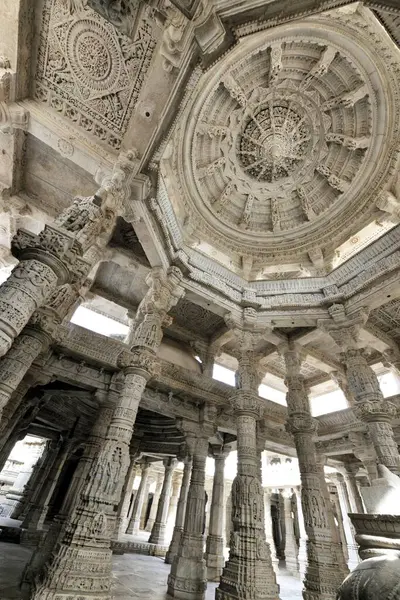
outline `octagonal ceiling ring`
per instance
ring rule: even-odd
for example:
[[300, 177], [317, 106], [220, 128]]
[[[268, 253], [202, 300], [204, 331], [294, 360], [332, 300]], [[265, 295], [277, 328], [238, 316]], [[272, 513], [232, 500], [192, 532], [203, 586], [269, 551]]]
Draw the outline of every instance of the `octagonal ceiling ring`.
[[384, 59], [378, 55], [366, 29], [348, 30], [345, 23], [314, 19], [254, 34], [242, 40], [201, 78], [192, 92], [182, 119], [177, 127], [172, 160], [173, 170], [177, 176], [187, 214], [191, 215], [213, 245], [226, 248], [226, 244], [240, 253], [242, 244], [247, 252], [287, 248], [294, 256], [299, 244], [320, 245], [344, 233], [349, 221], [370, 207], [371, 199], [383, 185], [394, 147], [399, 142], [398, 117], [392, 97], [397, 92]]

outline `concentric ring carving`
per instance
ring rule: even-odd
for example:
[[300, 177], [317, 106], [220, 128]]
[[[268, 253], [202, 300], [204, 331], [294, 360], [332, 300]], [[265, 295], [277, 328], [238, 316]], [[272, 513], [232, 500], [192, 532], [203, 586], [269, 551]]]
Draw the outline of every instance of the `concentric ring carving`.
[[69, 28], [66, 40], [67, 55], [73, 74], [85, 88], [91, 88], [101, 92], [111, 92], [119, 80], [121, 73], [121, 66], [120, 53], [115, 40], [108, 30], [100, 23], [93, 20], [86, 19], [73, 22]]

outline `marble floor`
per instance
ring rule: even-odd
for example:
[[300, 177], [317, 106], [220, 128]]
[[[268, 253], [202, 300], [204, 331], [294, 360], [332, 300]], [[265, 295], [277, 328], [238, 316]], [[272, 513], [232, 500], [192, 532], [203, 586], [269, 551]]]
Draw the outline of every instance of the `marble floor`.
[[[162, 559], [143, 555], [131, 554], [127, 554], [120, 556], [115, 556], [113, 560], [114, 564], [113, 575], [113, 600], [130, 600], [134, 599], [147, 600], [166, 600], [166, 584], [170, 566], [165, 564]], [[30, 550], [19, 545], [0, 542], [0, 600], [19, 600], [18, 582], [24, 567], [31, 554]], [[281, 588], [280, 600], [296, 600], [302, 598], [300, 581], [287, 573], [284, 569], [280, 569], [278, 578]], [[205, 600], [214, 600], [214, 595], [217, 584], [209, 583]]]

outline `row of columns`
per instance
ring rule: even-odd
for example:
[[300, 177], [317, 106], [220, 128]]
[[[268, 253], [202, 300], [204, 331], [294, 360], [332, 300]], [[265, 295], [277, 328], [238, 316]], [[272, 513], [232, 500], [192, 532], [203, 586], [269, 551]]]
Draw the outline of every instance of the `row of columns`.
[[[45, 542], [50, 548], [50, 537], [55, 551], [46, 555], [47, 564], [40, 574], [32, 572], [33, 600], [50, 600], [63, 596], [110, 598], [111, 568], [111, 541], [116, 532], [118, 508], [131, 461], [131, 440], [139, 402], [148, 380], [158, 372], [159, 365], [156, 354], [162, 338], [163, 327], [169, 323], [168, 312], [183, 294], [180, 270], [171, 266], [166, 272], [160, 268], [153, 269], [148, 280], [149, 290], [138, 309], [128, 342], [130, 351], [122, 352], [118, 359], [118, 368], [109, 387], [107, 401], [112, 407], [107, 424], [93, 454], [87, 449], [88, 459], [74, 484], [75, 500], [70, 499], [69, 510]], [[19, 230], [13, 241], [13, 252], [20, 262], [0, 289], [0, 396], [4, 434], [25, 396], [17, 391], [34, 360], [57, 338], [58, 326], [77, 300], [88, 274], [101, 255], [116, 219], [129, 196], [129, 184], [137, 162], [131, 154], [118, 160], [111, 177], [106, 179], [94, 197], [77, 199], [57, 220], [38, 235]], [[259, 449], [257, 443], [257, 422], [264, 418], [262, 400], [257, 396], [260, 377], [257, 367], [260, 357], [257, 351], [265, 335], [265, 328], [258, 324], [256, 310], [244, 309], [240, 317], [228, 321], [239, 347], [236, 389], [231, 399], [237, 427], [238, 471], [232, 486], [232, 529], [229, 558], [224, 568], [216, 595], [217, 600], [240, 598], [278, 599], [279, 591], [265, 534], [264, 495], [261, 482]], [[292, 343], [280, 348], [285, 360], [287, 376], [288, 429], [293, 436], [298, 456], [302, 483], [301, 502], [307, 539], [307, 564], [304, 582], [304, 600], [331, 599], [347, 572], [345, 561], [332, 511], [322, 463], [318, 459], [315, 448], [316, 421], [311, 417], [307, 393], [300, 373], [301, 355]], [[203, 548], [204, 544], [205, 466], [210, 438], [215, 431], [215, 407], [205, 408], [199, 423], [185, 422], [187, 447], [192, 463], [183, 527], [168, 581], [168, 592], [173, 597], [203, 599], [207, 579]], [[346, 315], [341, 304], [329, 308], [331, 321], [320, 324], [340, 346], [355, 413], [366, 424], [379, 462], [394, 472], [399, 472], [399, 456], [390, 422], [396, 407], [383, 399], [376, 377], [359, 348], [358, 328], [363, 317]], [[166, 515], [165, 502], [159, 502], [152, 531], [155, 539], [161, 539]], [[165, 477], [160, 495], [166, 497], [172, 479]], [[48, 498], [53, 481], [51, 477], [43, 497]], [[209, 548], [218, 548], [219, 540], [210, 539]], [[29, 519], [40, 521], [32, 506]], [[138, 525], [135, 512], [132, 530]], [[59, 464], [50, 466], [57, 474]]]

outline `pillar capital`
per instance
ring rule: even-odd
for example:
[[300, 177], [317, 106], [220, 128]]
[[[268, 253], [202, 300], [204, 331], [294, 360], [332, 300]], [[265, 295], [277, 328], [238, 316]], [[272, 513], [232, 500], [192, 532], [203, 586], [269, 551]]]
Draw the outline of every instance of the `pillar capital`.
[[231, 451], [231, 449], [232, 449], [230, 445], [218, 444], [209, 444], [209, 456], [215, 459], [216, 460], [222, 460], [224, 461]]
[[364, 307], [350, 314], [348, 314], [343, 304], [337, 303], [332, 305], [327, 309], [331, 319], [318, 320], [318, 327], [325, 332], [329, 334], [342, 351], [346, 351], [352, 349], [357, 349], [360, 343], [359, 336], [361, 330], [368, 318], [368, 309]]
[[293, 434], [302, 433], [308, 433], [312, 435], [316, 435], [318, 428], [318, 420], [304, 413], [293, 413], [288, 419], [286, 425], [286, 429], [289, 433]]
[[366, 401], [354, 406], [353, 410], [359, 419], [367, 423], [376, 421], [389, 423], [397, 416], [398, 412], [396, 405], [389, 401], [383, 398], [375, 401]]
[[253, 391], [242, 389], [238, 389], [233, 394], [230, 399], [236, 415], [242, 415], [240, 416], [250, 415], [257, 419], [261, 419], [263, 414], [264, 403], [257, 393]]
[[160, 373], [161, 367], [159, 361], [154, 353], [144, 348], [135, 348], [131, 351], [123, 350], [119, 355], [117, 359], [117, 366], [123, 370], [125, 374], [138, 374], [146, 379], [146, 381]]
[[131, 322], [131, 328], [127, 338], [127, 345], [133, 349], [138, 348], [146, 348], [151, 352], [155, 352], [160, 344], [162, 337], [162, 328], [170, 324], [171, 320], [168, 313], [184, 294], [184, 288], [181, 286], [182, 276], [181, 270], [176, 267], [170, 267], [166, 270], [160, 267], [154, 267], [146, 278], [146, 282], [149, 287], [137, 310], [135, 317]]

